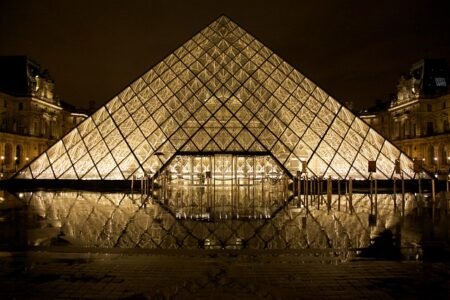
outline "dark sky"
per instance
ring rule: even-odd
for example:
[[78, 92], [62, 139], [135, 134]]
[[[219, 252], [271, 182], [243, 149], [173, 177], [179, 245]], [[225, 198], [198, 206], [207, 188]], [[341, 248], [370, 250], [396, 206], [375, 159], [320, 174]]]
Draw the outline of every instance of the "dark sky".
[[18, 1], [0, 0], [0, 55], [28, 55], [49, 70], [56, 83], [56, 90], [62, 99], [79, 106], [87, 106], [88, 101], [95, 101], [96, 106], [104, 104], [129, 84], [222, 14], [226, 15], [337, 99], [341, 101], [353, 101], [358, 108], [370, 105], [378, 98], [386, 99], [389, 93], [393, 92], [399, 77], [413, 63], [424, 57], [446, 58], [450, 62], [450, 1], [417, 0], [365, 1], [278, 1], [202, 1], [82, 1]]

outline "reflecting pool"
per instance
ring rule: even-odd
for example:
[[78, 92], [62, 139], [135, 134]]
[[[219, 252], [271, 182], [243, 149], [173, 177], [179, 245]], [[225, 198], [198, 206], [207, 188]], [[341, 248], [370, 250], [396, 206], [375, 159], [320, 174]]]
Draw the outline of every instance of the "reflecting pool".
[[385, 247], [402, 248], [415, 248], [426, 240], [448, 241], [449, 228], [447, 219], [448, 213], [448, 201], [445, 194], [438, 194], [433, 206], [430, 196], [380, 194], [376, 195], [354, 194], [351, 199], [346, 195], [313, 195], [307, 204], [288, 200], [272, 209], [269, 203], [248, 203], [238, 210], [227, 204], [200, 208], [197, 202], [159, 201], [140, 194], [104, 193], [73, 191], [43, 191], [16, 193], [5, 192], [0, 193], [0, 243], [1, 247], [40, 246], [59, 246], [99, 248], [193, 249], [201, 248], [208, 249], [331, 249], [344, 250], [374, 247], [380, 240]]

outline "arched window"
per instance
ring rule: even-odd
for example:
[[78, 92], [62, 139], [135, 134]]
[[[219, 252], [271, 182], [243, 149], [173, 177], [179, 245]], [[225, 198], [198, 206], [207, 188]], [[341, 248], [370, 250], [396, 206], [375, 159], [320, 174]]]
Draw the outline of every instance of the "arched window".
[[447, 147], [444, 145], [440, 145], [440, 158], [439, 156], [440, 163], [446, 163], [447, 161], [448, 154]]
[[22, 163], [23, 159], [22, 160], [23, 152], [22, 147], [19, 143], [17, 146], [16, 144], [16, 156], [15, 154], [16, 160], [16, 164], [19, 165]]
[[5, 162], [4, 160], [5, 165], [7, 165], [11, 164], [12, 160], [12, 148], [11, 144], [6, 144], [5, 147]]
[[444, 132], [448, 132], [450, 130], [450, 126], [449, 122], [447, 118], [446, 118], [444, 119], [443, 120], [443, 130]]
[[428, 162], [430, 165], [435, 163], [434, 156], [435, 158], [435, 153], [434, 146], [430, 145], [428, 148], [428, 153], [427, 158]]

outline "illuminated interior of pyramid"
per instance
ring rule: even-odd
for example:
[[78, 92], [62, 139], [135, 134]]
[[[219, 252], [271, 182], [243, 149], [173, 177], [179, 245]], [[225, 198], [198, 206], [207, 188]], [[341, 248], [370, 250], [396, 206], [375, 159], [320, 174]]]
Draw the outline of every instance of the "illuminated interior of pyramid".
[[368, 161], [377, 161], [376, 170], [371, 177], [381, 179], [391, 179], [394, 174], [395, 162], [399, 160], [405, 179], [414, 178], [413, 161], [327, 93], [227, 17], [221, 16], [140, 77], [15, 175], [15, 179], [41, 179], [128, 180], [146, 175], [156, 176], [165, 170], [176, 177], [184, 174], [224, 178], [268, 176], [284, 176], [292, 178], [301, 170], [312, 176], [340, 179], [369, 179]]

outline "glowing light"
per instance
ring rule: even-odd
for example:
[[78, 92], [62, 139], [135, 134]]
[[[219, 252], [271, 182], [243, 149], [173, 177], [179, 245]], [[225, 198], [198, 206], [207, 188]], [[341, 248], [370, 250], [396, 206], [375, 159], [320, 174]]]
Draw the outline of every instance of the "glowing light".
[[[367, 179], [369, 175], [366, 168], [367, 157], [377, 157], [377, 177], [388, 179], [392, 177], [391, 166], [399, 156], [395, 147], [344, 106], [250, 35], [226, 17], [220, 17], [192, 40], [188, 41], [125, 89], [31, 163], [23, 174], [17, 174], [15, 178], [38, 179], [90, 179], [99, 180], [130, 179], [134, 175], [140, 176], [145, 169], [157, 174], [163, 165], [179, 152], [202, 153], [258, 153], [270, 151], [270, 155], [292, 175], [299, 169], [314, 176]], [[414, 177], [414, 171], [409, 167], [405, 167], [404, 173], [407, 178]], [[403, 155], [402, 165], [409, 166], [410, 159]], [[204, 54], [206, 46], [215, 53]], [[230, 179], [228, 171], [222, 171], [225, 177]]]

